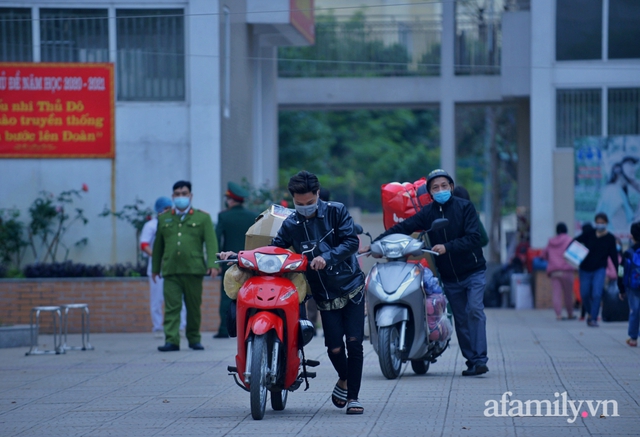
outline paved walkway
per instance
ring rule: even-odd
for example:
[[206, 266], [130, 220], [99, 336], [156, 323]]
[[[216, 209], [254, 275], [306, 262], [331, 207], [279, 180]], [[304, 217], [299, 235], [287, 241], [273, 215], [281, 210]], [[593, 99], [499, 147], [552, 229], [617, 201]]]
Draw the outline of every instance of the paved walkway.
[[[205, 352], [185, 351], [159, 354], [155, 349], [160, 342], [149, 334], [100, 334], [90, 337], [96, 351], [71, 351], [59, 356], [24, 356], [25, 348], [0, 349], [0, 436], [269, 436], [525, 436], [639, 435], [640, 431], [640, 350], [626, 346], [626, 323], [603, 323], [599, 329], [587, 328], [584, 322], [570, 321], [557, 322], [551, 310], [524, 311], [488, 309], [489, 373], [480, 377], [462, 377], [463, 360], [455, 343], [424, 376], [415, 376], [408, 365], [398, 380], [386, 380], [380, 372], [377, 357], [367, 342], [361, 399], [366, 409], [364, 416], [349, 416], [332, 405], [329, 398], [336, 376], [326, 356], [321, 337], [313, 340], [307, 350], [308, 357], [319, 359], [318, 375], [307, 392], [301, 389], [290, 394], [287, 407], [282, 413], [268, 409], [262, 421], [254, 421], [249, 414], [249, 395], [237, 387], [225, 369], [234, 362], [235, 340], [213, 340], [210, 334], [203, 336]], [[524, 401], [547, 400], [558, 417], [547, 417], [547, 403], [540, 403], [542, 417], [535, 417], [538, 404], [529, 402], [529, 412]], [[506, 391], [512, 393], [502, 409], [501, 398]], [[602, 417], [604, 400], [612, 401], [606, 404], [609, 417]], [[485, 417], [485, 411], [490, 414], [504, 413], [504, 417]], [[619, 417], [612, 417], [616, 404]], [[521, 417], [509, 417], [510, 410]]]

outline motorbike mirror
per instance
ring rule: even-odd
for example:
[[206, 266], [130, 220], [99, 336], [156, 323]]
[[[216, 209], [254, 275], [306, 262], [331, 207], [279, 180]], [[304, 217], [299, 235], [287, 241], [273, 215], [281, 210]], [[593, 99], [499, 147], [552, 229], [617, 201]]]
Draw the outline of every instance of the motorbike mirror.
[[426, 232], [429, 232], [443, 229], [444, 228], [449, 224], [449, 220], [445, 218], [441, 218], [439, 219], [435, 219], [432, 223], [431, 228]]
[[356, 223], [354, 224], [354, 228], [357, 234], [359, 235], [364, 233], [362, 226]]

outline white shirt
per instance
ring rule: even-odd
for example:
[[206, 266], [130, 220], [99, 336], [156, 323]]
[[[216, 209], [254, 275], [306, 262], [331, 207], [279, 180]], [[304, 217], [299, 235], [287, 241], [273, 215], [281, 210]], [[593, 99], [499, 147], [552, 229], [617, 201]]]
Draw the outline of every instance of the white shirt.
[[[157, 218], [153, 218], [145, 223], [142, 229], [140, 237], [140, 243], [148, 243], [152, 250], [153, 247], [157, 230], [158, 222]], [[149, 259], [148, 260], [147, 275], [150, 277], [152, 273], [152, 257], [145, 253]]]

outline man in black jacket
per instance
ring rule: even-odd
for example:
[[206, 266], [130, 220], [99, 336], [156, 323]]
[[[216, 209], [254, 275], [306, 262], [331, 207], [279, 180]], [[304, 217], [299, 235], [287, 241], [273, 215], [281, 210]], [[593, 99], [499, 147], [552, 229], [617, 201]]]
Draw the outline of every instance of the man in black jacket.
[[[332, 394], [332, 402], [339, 408], [347, 407], [347, 414], [363, 414], [364, 408], [358, 401], [363, 364], [364, 312], [364, 276], [355, 257], [359, 247], [359, 239], [354, 229], [353, 220], [343, 204], [335, 202], [325, 202], [319, 199], [319, 182], [317, 176], [304, 170], [290, 178], [288, 188], [293, 198], [296, 213], [289, 216], [283, 223], [272, 245], [284, 248], [292, 247], [298, 253], [305, 253], [310, 261], [306, 276], [321, 315], [328, 355], [339, 377]], [[344, 337], [346, 341], [346, 355]]]
[[389, 234], [398, 233], [409, 235], [420, 230], [428, 230], [435, 219], [446, 218], [449, 222], [445, 229], [429, 232], [430, 241], [433, 245], [432, 250], [440, 254], [434, 259], [453, 313], [457, 337], [462, 355], [466, 358], [467, 369], [462, 372], [463, 376], [481, 375], [488, 371], [487, 362], [486, 318], [484, 311], [483, 298], [486, 285], [486, 264], [481, 247], [478, 214], [470, 201], [452, 195], [454, 181], [446, 171], [438, 169], [431, 172], [427, 178], [427, 190], [435, 200], [413, 216], [395, 225], [376, 238], [377, 240]]

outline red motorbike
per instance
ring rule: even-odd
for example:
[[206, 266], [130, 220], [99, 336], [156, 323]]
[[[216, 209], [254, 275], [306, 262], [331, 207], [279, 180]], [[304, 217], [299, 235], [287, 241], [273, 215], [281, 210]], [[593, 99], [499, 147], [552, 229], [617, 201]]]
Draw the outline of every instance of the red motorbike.
[[228, 370], [238, 385], [250, 393], [251, 412], [253, 419], [260, 420], [264, 416], [268, 392], [270, 392], [271, 405], [274, 410], [285, 410], [288, 392], [298, 389], [304, 381], [308, 389], [307, 378], [314, 378], [316, 374], [306, 370], [306, 366], [315, 367], [320, 362], [304, 359], [303, 347], [313, 338], [314, 328], [309, 320], [299, 320], [300, 311], [298, 290], [292, 281], [286, 277], [286, 273], [306, 271], [307, 259], [305, 255], [296, 254], [288, 250], [275, 247], [263, 247], [257, 249], [238, 252], [237, 259], [228, 261], [237, 262], [239, 268], [252, 271], [254, 275], [244, 282], [238, 292], [236, 312], [237, 344], [236, 366], [229, 366]]

